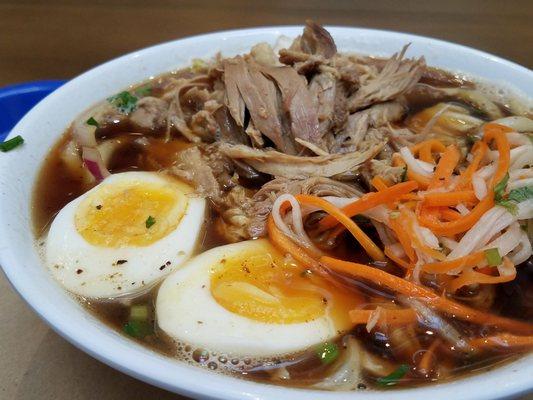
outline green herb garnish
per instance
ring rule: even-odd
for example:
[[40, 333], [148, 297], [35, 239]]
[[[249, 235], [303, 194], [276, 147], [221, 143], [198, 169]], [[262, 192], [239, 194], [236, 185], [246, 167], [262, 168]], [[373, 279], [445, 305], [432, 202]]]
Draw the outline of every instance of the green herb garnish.
[[98, 129], [99, 125], [98, 122], [92, 117], [90, 117], [86, 122], [86, 124], [97, 127]]
[[148, 229], [152, 227], [156, 222], [155, 218], [151, 216], [150, 216], [146, 219], [145, 224], [146, 228]]
[[329, 364], [336, 360], [340, 353], [338, 346], [334, 343], [326, 342], [316, 347], [316, 354], [323, 364]]
[[519, 203], [530, 199], [533, 198], [533, 186], [524, 186], [526, 187], [522, 187], [511, 190], [508, 196], [508, 200], [514, 201], [517, 203]]
[[145, 304], [141, 305], [132, 305], [130, 309], [130, 321], [136, 320], [143, 321], [147, 321], [148, 319], [149, 313], [148, 306]]
[[507, 199], [504, 193], [509, 179], [509, 174], [507, 173], [502, 179], [502, 180], [495, 185], [494, 190], [494, 199], [497, 204], [507, 209], [513, 215], [517, 213], [517, 208], [515, 203]]
[[141, 339], [153, 333], [153, 330], [150, 324], [146, 321], [132, 320], [123, 325], [123, 332], [132, 337], [136, 338]]
[[378, 377], [377, 382], [380, 386], [384, 386], [386, 387], [396, 385], [400, 379], [404, 377], [404, 376], [409, 370], [409, 366], [406, 364], [401, 364], [397, 369], [390, 374], [384, 377], [379, 378]]
[[401, 175], [401, 182], [405, 182], [407, 179], [407, 175], [408, 169], [407, 171], [407, 166], [405, 166]]
[[484, 253], [486, 260], [489, 266], [497, 266], [501, 264], [502, 262], [502, 258], [499, 252], [498, 248], [492, 248], [484, 250]]
[[502, 180], [495, 185], [494, 190], [494, 198], [496, 202], [502, 200], [504, 196], [504, 192], [508, 182], [509, 178], [509, 174], [507, 173], [502, 179]]
[[4, 142], [0, 143], [0, 151], [4, 152], [8, 152], [23, 144], [24, 143], [24, 139], [19, 135], [16, 136]]
[[508, 195], [504, 195], [504, 191], [506, 186], [509, 179], [509, 174], [505, 174], [507, 175], [495, 186], [494, 191], [494, 199], [497, 204], [506, 208], [511, 214], [515, 215], [518, 210], [516, 204], [533, 198], [533, 186], [529, 186], [517, 188], [510, 191]]
[[127, 114], [131, 112], [136, 108], [136, 104], [138, 100], [138, 98], [132, 95], [128, 91], [124, 91], [116, 95], [109, 97], [107, 100], [112, 104], [120, 111]]
[[151, 94], [152, 90], [152, 89], [150, 85], [145, 85], [135, 90], [135, 94], [141, 97], [143, 97]]

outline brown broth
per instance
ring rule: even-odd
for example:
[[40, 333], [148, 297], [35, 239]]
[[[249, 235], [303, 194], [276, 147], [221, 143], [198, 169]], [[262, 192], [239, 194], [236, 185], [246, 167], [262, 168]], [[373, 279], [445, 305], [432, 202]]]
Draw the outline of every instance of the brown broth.
[[[204, 354], [202, 349], [195, 349], [185, 344], [175, 343], [158, 330], [155, 316], [154, 304], [158, 287], [154, 287], [150, 292], [132, 300], [133, 304], [146, 304], [149, 310], [152, 333], [136, 341], [156, 351], [207, 368], [258, 381], [298, 387], [307, 387], [319, 381], [330, 372], [331, 367], [320, 363], [313, 349], [279, 359], [261, 360], [222, 360], [223, 355]], [[50, 151], [43, 164], [36, 182], [32, 205], [34, 229], [37, 238], [44, 235], [54, 217], [66, 204], [91, 188], [92, 184], [85, 183], [82, 176], [73, 176], [65, 166], [60, 155], [71, 137], [68, 130]], [[120, 149], [115, 152], [110, 162], [110, 172], [121, 172], [134, 170], [155, 171], [171, 166], [175, 160], [177, 152], [190, 145], [178, 138], [166, 143], [157, 131], [148, 136], [142, 134], [144, 145], [137, 142], [141, 134], [130, 131], [129, 126], [116, 126], [98, 132], [99, 138], [110, 138], [121, 141]], [[435, 381], [443, 382], [472, 373], [484, 371], [515, 359], [526, 351], [495, 351], [478, 355], [465, 355], [443, 343], [437, 350], [437, 370], [425, 375], [411, 369], [397, 387], [407, 387]], [[362, 325], [349, 332], [359, 339], [366, 351], [394, 365], [413, 364], [413, 357], [421, 356], [408, 351], [408, 341], [418, 341], [419, 348], [426, 349], [431, 344], [434, 334], [430, 329], [418, 326], [413, 332], [403, 332], [402, 328], [392, 329], [379, 329], [369, 334]], [[512, 282], [498, 286], [491, 312], [527, 321], [533, 322], [533, 262], [530, 260], [517, 268], [517, 278]], [[80, 299], [89, 311], [115, 330], [122, 332], [129, 319], [130, 302], [117, 301], [91, 301]], [[196, 253], [227, 243], [215, 227], [216, 211], [211, 208], [203, 236]], [[369, 259], [350, 236], [344, 236], [333, 254], [341, 258], [363, 263], [370, 263]], [[373, 286], [371, 282], [361, 282], [345, 279], [344, 283], [348, 288], [355, 287], [365, 295], [370, 304], [377, 296], [393, 303], [398, 302], [394, 295]], [[448, 320], [457, 330], [477, 335], [491, 331], [484, 327], [475, 326], [453, 320]], [[366, 372], [358, 388], [381, 388], [376, 383], [377, 377]], [[269, 371], [285, 366], [291, 374], [291, 380], [276, 380]], [[412, 112], [433, 104], [431, 99], [413, 99]], [[393, 263], [377, 266], [395, 274], [402, 272]], [[154, 80], [157, 95], [157, 85], [165, 85], [165, 76]], [[343, 353], [343, 348], [339, 337], [336, 342]], [[369, 226], [364, 228], [373, 236], [374, 232]]]

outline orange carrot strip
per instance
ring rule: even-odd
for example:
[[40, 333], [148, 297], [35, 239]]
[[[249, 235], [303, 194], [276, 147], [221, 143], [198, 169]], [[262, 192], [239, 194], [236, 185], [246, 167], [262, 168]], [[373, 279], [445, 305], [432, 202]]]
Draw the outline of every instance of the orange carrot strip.
[[473, 159], [466, 169], [461, 173], [457, 186], [459, 188], [471, 187], [471, 182], [474, 172], [478, 169], [488, 150], [488, 147], [486, 143], [482, 141], [477, 141], [472, 148]]
[[375, 189], [379, 191], [386, 189], [388, 186], [384, 179], [378, 176], [375, 176], [371, 181], [372, 187], [373, 185]]
[[411, 239], [407, 231], [405, 225], [405, 221], [400, 214], [399, 218], [389, 218], [389, 226], [395, 233], [407, 256], [411, 262], [414, 262], [416, 258], [415, 252], [412, 243]]
[[432, 193], [428, 193], [424, 195], [424, 201], [425, 205], [430, 206], [452, 206], [456, 205], [460, 203], [474, 203], [478, 201], [477, 197], [475, 195], [474, 191], [468, 190], [464, 191], [458, 191], [442, 193], [440, 192]]
[[438, 187], [444, 184], [448, 184], [451, 177], [460, 159], [460, 153], [458, 149], [455, 145], [449, 145], [446, 149], [442, 154], [429, 185], [430, 188]]
[[[399, 325], [405, 325], [417, 322], [417, 315], [415, 311], [411, 309], [388, 309], [382, 308], [378, 320], [378, 324]], [[371, 315], [374, 310], [358, 309], [349, 311], [349, 314], [351, 322], [357, 325], [363, 325], [367, 323]]]
[[392, 252], [388, 246], [384, 246], [384, 254], [391, 260], [396, 264], [406, 269], [410, 269], [410, 265], [407, 261], [402, 259], [398, 257]]
[[397, 198], [401, 201], [419, 201], [423, 199], [418, 195], [413, 193], [409, 193], [407, 194], [402, 195]]
[[325, 271], [320, 265], [321, 264], [312, 257], [301, 247], [296, 244], [281, 231], [276, 226], [272, 216], [270, 215], [267, 222], [267, 228], [270, 239], [274, 245], [276, 247], [286, 254], [290, 254], [294, 259], [314, 271], [324, 275]]
[[458, 212], [454, 210], [448, 208], [444, 208], [440, 210], [439, 209], [440, 216], [444, 219], [448, 221], [454, 221], [462, 218], [462, 215]]
[[448, 236], [464, 232], [470, 229], [481, 217], [488, 210], [494, 206], [493, 193], [489, 192], [487, 196], [474, 207], [467, 215], [463, 216], [459, 219], [453, 221], [443, 222], [435, 219], [425, 213], [420, 213], [419, 220], [420, 224], [430, 229], [437, 235], [444, 235]]
[[456, 318], [473, 323], [495, 327], [519, 333], [533, 334], [533, 324], [504, 317], [480, 311], [453, 301], [445, 297], [440, 297], [431, 290], [376, 268], [361, 264], [339, 260], [328, 256], [324, 256], [320, 258], [320, 262], [335, 272], [349, 275], [352, 277], [366, 280], [374, 284], [387, 289], [413, 298], [417, 298], [439, 311], [455, 317]]
[[[359, 199], [342, 208], [342, 212], [349, 218], [382, 204], [392, 201], [399, 197], [400, 195], [408, 193], [418, 188], [417, 182], [408, 181], [406, 182], [402, 182], [378, 192], [367, 193]], [[321, 230], [329, 229], [338, 224], [337, 219], [330, 215], [322, 219], [319, 223]]]
[[430, 373], [433, 364], [435, 360], [434, 354], [437, 348], [441, 342], [438, 338], [433, 341], [429, 347], [424, 353], [422, 357], [418, 366], [418, 371], [423, 374], [426, 375]]
[[322, 198], [314, 196], [301, 194], [294, 197], [302, 204], [312, 205], [320, 208], [325, 211], [333, 218], [346, 227], [365, 250], [371, 258], [377, 261], [385, 261], [385, 256], [381, 250], [359, 227], [355, 222], [340, 209]]
[[533, 336], [517, 336], [507, 333], [503, 333], [492, 336], [483, 338], [479, 338], [473, 339], [469, 342], [472, 347], [480, 349], [487, 348], [493, 348], [496, 346], [507, 348], [516, 347], [533, 347]]
[[491, 189], [504, 178], [508, 171], [510, 163], [510, 145], [506, 133], [512, 131], [511, 128], [501, 125], [493, 123], [489, 123], [484, 126], [484, 134], [483, 141], [487, 143], [487, 144], [494, 140], [496, 143], [496, 147], [499, 153], [499, 158], [496, 171], [491, 182]]
[[453, 270], [462, 268], [467, 267], [473, 267], [479, 264], [485, 260], [485, 256], [483, 252], [477, 252], [469, 255], [452, 260], [426, 264], [422, 266], [422, 270], [426, 272], [433, 273], [440, 273], [438, 274], [446, 273]]
[[446, 257], [443, 253], [426, 245], [415, 231], [416, 217], [414, 213], [403, 207], [401, 214], [406, 222], [404, 225], [404, 228], [409, 236], [411, 240], [412, 245], [421, 251], [430, 256], [440, 261], [444, 260]]
[[446, 147], [443, 143], [435, 139], [431, 139], [424, 142], [422, 142], [423, 146], [421, 146], [419, 154], [419, 159], [426, 162], [431, 163], [435, 163], [432, 153], [435, 152], [442, 153], [446, 151]]
[[465, 271], [458, 277], [453, 280], [449, 283], [448, 288], [450, 292], [455, 293], [459, 289], [464, 286], [474, 284], [495, 284], [499, 283], [508, 282], [514, 280], [517, 274], [509, 275], [503, 275], [495, 276], [489, 275], [474, 271]]

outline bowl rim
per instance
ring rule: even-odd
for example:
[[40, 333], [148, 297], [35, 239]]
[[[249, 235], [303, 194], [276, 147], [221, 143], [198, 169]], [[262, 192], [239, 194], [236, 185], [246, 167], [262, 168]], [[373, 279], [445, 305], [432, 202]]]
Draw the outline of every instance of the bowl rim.
[[[466, 399], [499, 398], [514, 396], [532, 390], [533, 385], [529, 378], [533, 370], [533, 363], [526, 371], [514, 376], [514, 382], [506, 381], [495, 387], [485, 388], [485, 392], [476, 394], [471, 388], [472, 384], [481, 382], [480, 378], [494, 372], [490, 371], [477, 376], [457, 379], [450, 382], [409, 389], [404, 389], [386, 392], [371, 391], [334, 393], [282, 387], [268, 384], [263, 384], [213, 373], [197, 367], [188, 366], [184, 363], [177, 363], [146, 349], [132, 341], [121, 337], [113, 343], [121, 350], [129, 350], [124, 353], [103, 348], [97, 337], [92, 338], [77, 331], [39, 302], [38, 297], [29, 292], [22, 278], [17, 272], [17, 261], [8, 245], [10, 227], [0, 224], [0, 264], [8, 280], [14, 289], [42, 320], [68, 341], [85, 352], [112, 367], [147, 383], [181, 394], [198, 398], [242, 400], [243, 399], [305, 399], [319, 396], [324, 399], [342, 400], [357, 396], [370, 399], [411, 399], [412, 397], [431, 396], [435, 399], [448, 398], [450, 393], [459, 395]], [[43, 100], [18, 123], [8, 137], [12, 137], [17, 128], [30, 124], [34, 113], [64, 91], [84, 80], [90, 80], [99, 72], [103, 72], [115, 65], [170, 46], [207, 39], [237, 39], [247, 34], [283, 34], [288, 31], [302, 30], [302, 25], [283, 25], [218, 31], [172, 40], [126, 54], [94, 67], [73, 79]], [[394, 31], [344, 26], [326, 26], [334, 38], [341, 31], [351, 34], [364, 33], [389, 37], [393, 35], [406, 41], [413, 40], [427, 45], [434, 44], [448, 48], [453, 52], [460, 50], [497, 63], [504, 67], [526, 75], [533, 82], [533, 75], [532, 71], [520, 65], [497, 56], [465, 46], [433, 38]], [[164, 370], [160, 367], [171, 365], [174, 374]], [[138, 361], [137, 356], [145, 359], [142, 365]], [[0, 201], [0, 215], [5, 205]], [[153, 366], [159, 367], [157, 371], [148, 369]], [[6, 172], [0, 168], [0, 176]], [[57, 139], [60, 133], [52, 135]], [[495, 372], [502, 371], [498, 367]], [[200, 382], [210, 382], [207, 385]]]

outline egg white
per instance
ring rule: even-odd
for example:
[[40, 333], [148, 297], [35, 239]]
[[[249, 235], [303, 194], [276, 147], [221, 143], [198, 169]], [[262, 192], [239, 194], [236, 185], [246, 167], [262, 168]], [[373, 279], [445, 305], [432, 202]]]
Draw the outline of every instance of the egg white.
[[168, 184], [170, 178], [153, 172], [126, 172], [109, 176], [97, 186], [66, 205], [58, 214], [52, 223], [46, 239], [45, 260], [47, 266], [55, 278], [70, 292], [88, 298], [110, 298], [135, 295], [147, 290], [184, 263], [191, 255], [195, 247], [203, 226], [206, 203], [204, 199], [187, 194], [188, 201], [185, 212], [175, 229], [162, 238], [146, 246], [100, 247], [87, 242], [77, 230], [75, 224], [76, 211], [81, 202], [103, 185], [142, 183]]
[[156, 314], [158, 326], [168, 335], [176, 340], [205, 349], [236, 356], [254, 356], [259, 357], [280, 355], [294, 352], [328, 340], [338, 335], [332, 319], [326, 314], [308, 322], [285, 324], [261, 322], [232, 313], [222, 306], [213, 298], [210, 288], [210, 271], [224, 259], [234, 257], [245, 252], [264, 253], [266, 239], [241, 242], [214, 248], [195, 257], [180, 269], [167, 277], [159, 289], [156, 302]]

